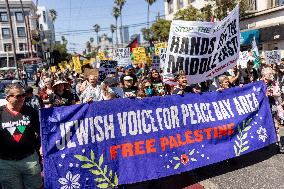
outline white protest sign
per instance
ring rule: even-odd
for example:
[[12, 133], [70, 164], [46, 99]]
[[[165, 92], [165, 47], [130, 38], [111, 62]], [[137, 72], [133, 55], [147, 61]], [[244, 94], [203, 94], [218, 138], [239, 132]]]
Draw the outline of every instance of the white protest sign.
[[164, 73], [174, 73], [180, 70], [185, 71], [189, 83], [192, 84], [205, 81], [223, 73], [227, 70], [235, 66], [239, 57], [240, 45], [239, 11], [239, 6], [237, 6], [225, 19], [219, 22], [210, 22], [188, 21], [173, 20], [171, 26], [169, 39], [168, 43], [166, 59]]
[[242, 51], [244, 52], [240, 52], [239, 58], [237, 63], [242, 67], [240, 68], [247, 68], [247, 65], [248, 61], [252, 59], [252, 58], [249, 53], [248, 51]]
[[160, 70], [160, 56], [154, 55], [153, 55], [152, 59], [152, 63], [151, 68], [153, 69]]
[[116, 73], [117, 61], [103, 60], [101, 60], [99, 66], [99, 81], [103, 81], [109, 73], [110, 74], [114, 74]]
[[113, 59], [114, 60], [118, 62], [118, 66], [121, 67], [123, 67], [131, 63], [131, 57], [130, 57], [131, 55], [130, 48], [119, 48], [114, 50]]
[[161, 48], [160, 51], [160, 67], [162, 70], [165, 66], [166, 56], [167, 48]]
[[281, 60], [281, 52], [277, 50], [272, 50], [274, 51], [266, 51], [265, 53], [266, 63], [269, 64], [279, 64]]

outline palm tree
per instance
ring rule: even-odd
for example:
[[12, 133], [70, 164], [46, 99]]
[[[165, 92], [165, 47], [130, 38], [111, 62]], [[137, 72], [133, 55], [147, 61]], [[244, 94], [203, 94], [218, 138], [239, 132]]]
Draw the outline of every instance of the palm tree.
[[67, 44], [67, 40], [66, 40], [65, 36], [61, 36], [61, 39], [63, 44]]
[[116, 31], [116, 48], [118, 46], [118, 42], [117, 29], [117, 22], [119, 15], [120, 17], [120, 12], [119, 8], [115, 6], [116, 7], [113, 7], [112, 15], [114, 16], [116, 23], [116, 27], [115, 25]]
[[93, 36], [92, 38], [91, 36], [89, 40], [90, 44], [90, 48], [92, 49], [94, 40]]
[[51, 21], [54, 23], [57, 17], [57, 11], [53, 9], [50, 9], [49, 12], [50, 18], [51, 16]]
[[146, 1], [148, 5], [147, 14], [147, 28], [149, 31], [149, 23], [150, 11], [150, 7], [154, 2], [155, 4], [156, 0], [144, 0]]
[[97, 33], [97, 46], [99, 44], [99, 40], [98, 33], [100, 30], [100, 26], [97, 24], [96, 23], [93, 27], [95, 32]]
[[113, 33], [115, 32], [116, 28], [116, 26], [112, 24], [110, 26], [110, 30], [112, 34], [112, 51], [113, 49], [113, 40], [114, 42], [113, 37]]
[[89, 41], [86, 42], [86, 47], [87, 53], [90, 53], [91, 51], [91, 42]]
[[120, 23], [121, 21], [120, 26], [120, 30], [121, 42], [123, 46], [123, 40], [122, 25], [122, 9], [124, 5], [126, 2], [126, 0], [115, 0], [115, 4], [118, 6], [120, 13]]

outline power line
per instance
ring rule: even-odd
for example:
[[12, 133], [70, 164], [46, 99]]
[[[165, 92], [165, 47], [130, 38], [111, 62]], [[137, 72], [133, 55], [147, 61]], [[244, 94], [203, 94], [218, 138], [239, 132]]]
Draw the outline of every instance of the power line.
[[[55, 35], [66, 35], [77, 34], [81, 34], [86, 33], [93, 32], [93, 29], [87, 29], [83, 30], [72, 30], [59, 32], [55, 32], [58, 33]], [[144, 23], [139, 23], [127, 25], [122, 26], [125, 27], [127, 27], [132, 28], [141, 26], [146, 25], [147, 25], [147, 22], [142, 22]], [[108, 27], [104, 27], [106, 28], [101, 28], [100, 32], [101, 30], [101, 32], [105, 31], [109, 31], [111, 29]], [[152, 21], [149, 23], [153, 23], [156, 21]]]

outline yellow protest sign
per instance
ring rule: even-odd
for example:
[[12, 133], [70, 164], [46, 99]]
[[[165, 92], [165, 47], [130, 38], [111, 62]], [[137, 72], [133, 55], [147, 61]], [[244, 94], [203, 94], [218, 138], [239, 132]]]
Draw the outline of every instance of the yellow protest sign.
[[81, 66], [81, 64], [79, 56], [74, 56], [76, 57], [72, 57], [72, 61], [74, 65], [74, 68], [75, 72], [79, 74], [82, 73]]
[[167, 48], [167, 44], [164, 42], [162, 43], [160, 43], [154, 44], [155, 51], [155, 55], [159, 56], [160, 54], [160, 49], [163, 48]]
[[104, 52], [98, 52], [98, 59], [103, 60], [108, 60], [106, 57]]
[[56, 66], [52, 66], [51, 65], [50, 70], [52, 73], [56, 73]]
[[83, 61], [83, 65], [87, 65], [90, 64], [90, 60], [87, 60], [87, 59]]

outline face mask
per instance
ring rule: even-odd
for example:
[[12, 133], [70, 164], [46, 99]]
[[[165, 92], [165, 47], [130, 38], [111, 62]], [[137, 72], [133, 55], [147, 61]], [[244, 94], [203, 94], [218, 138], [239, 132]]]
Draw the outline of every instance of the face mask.
[[148, 95], [152, 95], [153, 93], [153, 89], [151, 88], [147, 88], [146, 91], [147, 96]]

